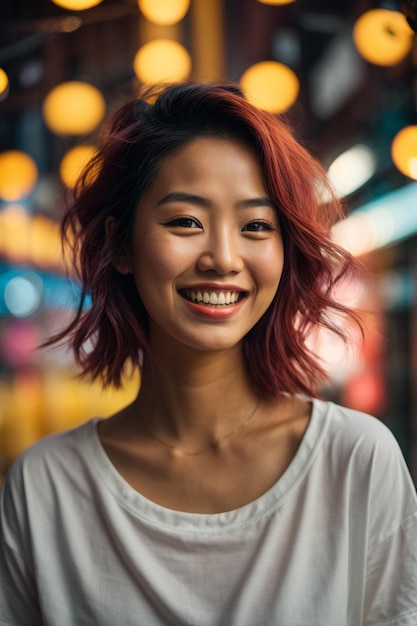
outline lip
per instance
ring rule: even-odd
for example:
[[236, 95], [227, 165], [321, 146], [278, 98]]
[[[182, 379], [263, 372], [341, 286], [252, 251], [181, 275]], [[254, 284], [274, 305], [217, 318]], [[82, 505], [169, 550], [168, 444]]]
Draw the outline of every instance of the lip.
[[[229, 318], [239, 311], [247, 298], [248, 294], [247, 290], [243, 289], [239, 286], [231, 284], [207, 283], [199, 283], [180, 288], [178, 292], [187, 308], [196, 314], [207, 319], [217, 320], [221, 320]], [[233, 300], [237, 292], [239, 298], [234, 302], [215, 304], [210, 305], [207, 301], [203, 302], [199, 302], [188, 297], [191, 292], [206, 292], [210, 293], [223, 292], [231, 292]]]
[[224, 283], [207, 282], [201, 283], [189, 284], [185, 285], [178, 290], [182, 291], [186, 289], [198, 290], [202, 290], [227, 291], [238, 291], [246, 294], [248, 290], [243, 288], [239, 285], [228, 283]]

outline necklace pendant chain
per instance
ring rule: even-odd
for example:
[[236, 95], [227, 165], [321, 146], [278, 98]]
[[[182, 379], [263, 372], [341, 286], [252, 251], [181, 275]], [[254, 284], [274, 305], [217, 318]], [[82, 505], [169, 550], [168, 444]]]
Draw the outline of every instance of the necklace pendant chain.
[[208, 446], [198, 451], [188, 451], [167, 442], [161, 439], [150, 430], [146, 420], [143, 424], [148, 435], [153, 439], [162, 445], [170, 449], [176, 450], [187, 456], [199, 456], [214, 448], [222, 441], [229, 438], [238, 432], [254, 418], [260, 405], [260, 400], [255, 406], [255, 407], [247, 418], [228, 433], [217, 438]]

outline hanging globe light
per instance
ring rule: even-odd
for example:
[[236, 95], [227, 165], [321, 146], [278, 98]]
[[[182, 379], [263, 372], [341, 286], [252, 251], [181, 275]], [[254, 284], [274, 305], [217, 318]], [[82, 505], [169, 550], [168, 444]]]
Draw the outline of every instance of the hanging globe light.
[[258, 0], [259, 3], [270, 5], [284, 5], [292, 3], [296, 1], [297, 0]]
[[353, 40], [358, 51], [364, 59], [374, 64], [382, 66], [389, 66], [396, 65], [405, 58], [411, 49], [414, 34], [403, 13], [392, 10], [377, 8], [368, 11], [361, 15], [356, 22], [353, 29]]
[[260, 108], [275, 114], [283, 113], [293, 105], [297, 98], [299, 91], [299, 82], [295, 73], [287, 66], [274, 61], [264, 61], [251, 66], [245, 71], [240, 80], [240, 85], [248, 101]]
[[183, 19], [189, 8], [190, 4], [190, 0], [138, 0], [138, 5], [140, 10], [147, 19], [154, 23], [162, 25], [171, 25], [176, 23]]
[[0, 198], [6, 201], [11, 202], [18, 201], [27, 196], [32, 192], [36, 185], [38, 177], [38, 169], [33, 159], [27, 153], [17, 150], [11, 150], [0, 153]]
[[0, 101], [4, 100], [7, 96], [9, 91], [9, 80], [6, 72], [1, 68], [0, 69]]
[[104, 98], [97, 88], [87, 83], [79, 81], [69, 81], [58, 85], [49, 92], [43, 104], [42, 110], [45, 123], [51, 131], [59, 135], [84, 135], [93, 131], [104, 117], [106, 107]]
[[87, 145], [81, 145], [73, 148], [66, 153], [62, 159], [59, 167], [59, 171], [61, 179], [67, 188], [73, 189], [82, 173], [92, 158], [96, 155], [97, 151], [93, 146]]
[[57, 5], [68, 10], [86, 10], [99, 4], [104, 0], [52, 0], [53, 3]]
[[145, 84], [153, 84], [166, 81], [172, 81], [172, 82], [184, 80], [189, 76], [191, 69], [191, 58], [187, 50], [179, 43], [173, 40], [165, 39], [158, 39], [150, 42], [141, 47], [134, 57], [133, 67], [135, 73], [141, 82]]
[[391, 147], [391, 154], [393, 162], [400, 172], [409, 177], [417, 181], [417, 125], [412, 125], [404, 128], [398, 132], [393, 141]]

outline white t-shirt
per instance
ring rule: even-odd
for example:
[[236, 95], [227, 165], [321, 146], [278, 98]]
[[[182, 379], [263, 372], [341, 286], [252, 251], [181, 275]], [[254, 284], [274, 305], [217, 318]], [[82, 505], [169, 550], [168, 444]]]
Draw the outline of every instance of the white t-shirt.
[[310, 423], [292, 464], [274, 486], [255, 501], [236, 510], [217, 514], [193, 514], [166, 509], [140, 495], [118, 474], [99, 442], [96, 419], [68, 432], [49, 436], [24, 453], [9, 472], [2, 492], [0, 566], [0, 625], [97, 626], [274, 626], [417, 626], [417, 497], [398, 445], [389, 430], [375, 418], [315, 399]]

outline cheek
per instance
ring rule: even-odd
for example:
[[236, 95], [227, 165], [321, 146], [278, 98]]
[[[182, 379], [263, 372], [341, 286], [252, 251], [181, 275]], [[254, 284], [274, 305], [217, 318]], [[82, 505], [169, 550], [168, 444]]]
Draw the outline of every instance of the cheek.
[[177, 277], [183, 270], [187, 266], [188, 258], [184, 251], [184, 246], [178, 245], [175, 247], [168, 245], [164, 239], [156, 238], [149, 238], [138, 242], [137, 248], [137, 252], [134, 256], [133, 263], [133, 272], [137, 288], [142, 299], [146, 300], [146, 294], [151, 295], [161, 294], [161, 290], [167, 289], [171, 290]]
[[262, 255], [257, 258], [255, 266], [254, 265], [256, 273], [261, 284], [263, 283], [266, 288], [273, 289], [274, 293], [278, 287], [282, 274], [284, 262], [284, 257], [283, 248], [274, 246], [264, 251]]

